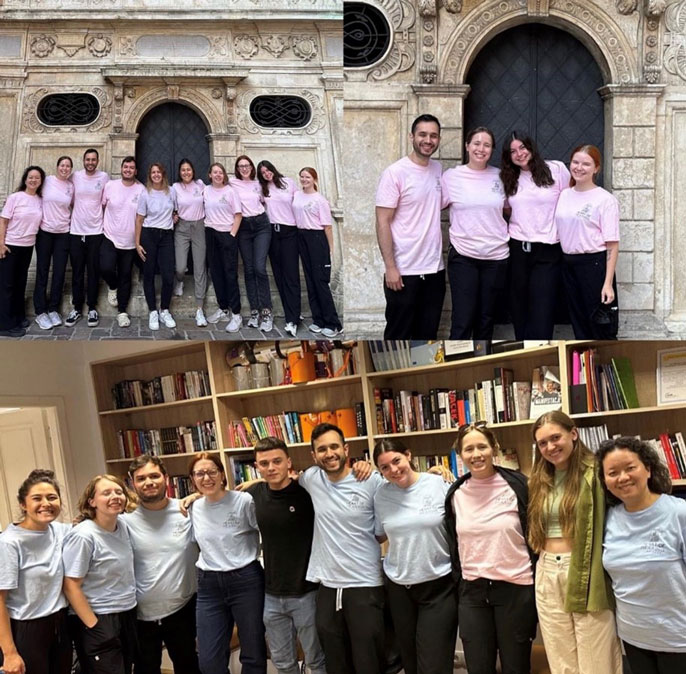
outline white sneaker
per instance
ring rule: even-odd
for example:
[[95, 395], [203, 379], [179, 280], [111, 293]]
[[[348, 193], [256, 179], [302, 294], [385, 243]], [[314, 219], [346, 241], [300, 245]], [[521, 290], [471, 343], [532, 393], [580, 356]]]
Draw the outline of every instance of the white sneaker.
[[215, 324], [223, 320], [229, 320], [230, 318], [229, 313], [221, 309], [218, 309], [208, 317], [206, 318], [209, 323]]
[[326, 337], [327, 339], [331, 339], [341, 334], [342, 330], [337, 329], [325, 328], [321, 331], [322, 336]]
[[308, 326], [308, 330], [311, 332], [316, 334], [322, 332], [322, 328], [316, 324], [312, 324]]
[[234, 333], [239, 331], [240, 327], [241, 327], [243, 322], [241, 314], [233, 314], [229, 322], [226, 327], [226, 331]]
[[259, 330], [265, 332], [270, 332], [273, 328], [273, 319], [272, 314], [270, 310], [263, 310], [261, 316], [261, 320], [259, 326]]
[[247, 322], [247, 327], [252, 328], [258, 328], [259, 322], [259, 312], [256, 310], [251, 310], [251, 315]]
[[173, 317], [168, 310], [162, 310], [159, 315], [159, 318], [162, 322], [167, 328], [176, 328], [176, 323]]
[[159, 330], [159, 314], [156, 310], [150, 312], [149, 317], [149, 329], [155, 331]]
[[118, 307], [117, 293], [117, 289], [108, 289], [107, 296], [107, 300], [109, 304], [110, 305], [114, 307]]
[[53, 325], [47, 313], [42, 313], [35, 317], [35, 321], [39, 326], [42, 330], [48, 330], [52, 329]]
[[125, 312], [120, 312], [122, 313], [117, 314], [117, 322], [118, 326], [122, 328], [129, 327], [131, 323], [129, 315]]
[[183, 281], [175, 281], [173, 292], [174, 296], [181, 296], [183, 295], [184, 283]]
[[96, 327], [99, 323], [99, 315], [96, 309], [92, 309], [88, 311], [87, 320], [87, 325], [90, 327]]
[[51, 322], [53, 327], [56, 327], [62, 325], [62, 319], [61, 315], [57, 312], [53, 311], [48, 313], [48, 316]]
[[195, 322], [198, 327], [205, 327], [209, 324], [205, 316], [202, 308], [198, 308], [195, 315]]
[[68, 315], [65, 321], [65, 325], [68, 327], [72, 327], [82, 318], [82, 314], [76, 309], [72, 309]]
[[287, 322], [284, 328], [284, 331], [294, 337], [295, 339], [297, 331], [297, 327], [294, 323], [290, 322]]

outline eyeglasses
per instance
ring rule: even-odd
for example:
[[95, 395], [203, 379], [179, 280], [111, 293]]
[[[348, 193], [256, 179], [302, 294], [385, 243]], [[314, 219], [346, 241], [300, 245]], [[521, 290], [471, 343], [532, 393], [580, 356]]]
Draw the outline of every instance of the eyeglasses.
[[250, 164], [238, 164], [238, 168], [252, 168]]
[[205, 470], [193, 471], [192, 476], [197, 479], [201, 479], [207, 476], [211, 478], [216, 478], [219, 474], [219, 470], [215, 469], [211, 469], [209, 470]]
[[458, 432], [460, 433], [468, 429], [482, 429], [488, 426], [488, 421], [478, 421], [460, 425], [458, 428]]

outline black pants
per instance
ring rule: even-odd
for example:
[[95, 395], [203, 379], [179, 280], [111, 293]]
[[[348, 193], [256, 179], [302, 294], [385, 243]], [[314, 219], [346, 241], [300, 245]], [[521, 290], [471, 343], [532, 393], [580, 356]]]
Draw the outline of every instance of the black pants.
[[384, 582], [405, 674], [452, 674], [454, 667], [454, 658], [458, 621], [457, 599], [453, 580], [451, 574], [442, 578], [410, 586], [396, 584], [386, 577]]
[[[33, 296], [34, 307], [36, 315], [59, 310], [61, 304], [67, 263], [69, 255], [70, 236], [68, 232], [56, 234], [39, 229], [36, 239], [36, 277]], [[47, 296], [48, 279], [52, 262], [52, 279], [49, 296]]]
[[272, 309], [270, 285], [267, 270], [267, 261], [272, 233], [272, 229], [266, 212], [256, 216], [243, 216], [237, 236], [238, 244], [243, 263], [246, 292], [251, 310]]
[[678, 652], [666, 652], [652, 651], [640, 648], [623, 641], [626, 654], [631, 670], [631, 674], [683, 674], [686, 670], [686, 651]]
[[206, 226], [206, 253], [212, 282], [214, 286], [217, 302], [220, 308], [225, 311], [230, 310], [235, 314], [240, 314], [241, 303], [238, 281], [238, 241], [230, 232], [221, 232]]
[[[327, 674], [382, 674], [385, 669], [385, 654], [384, 593], [383, 587], [370, 587], [348, 588], [341, 591], [334, 589], [320, 586], [317, 592], [316, 605], [316, 625], [318, 634], [325, 656]], [[342, 607], [336, 611], [337, 592], [342, 592]]]
[[286, 321], [298, 325], [301, 309], [301, 296], [298, 249], [298, 231], [295, 226], [281, 225], [273, 222], [269, 255], [275, 282], [283, 305]]
[[195, 612], [196, 608], [196, 599], [195, 594], [188, 603], [176, 612], [160, 620], [154, 621], [137, 621], [137, 629], [139, 650], [135, 662], [135, 674], [161, 674], [162, 644], [166, 646], [169, 656], [173, 664], [175, 674], [200, 674], [195, 640], [196, 630]]
[[125, 612], [101, 615], [97, 613], [98, 621], [94, 627], [88, 629], [76, 615], [69, 616], [70, 630], [81, 668], [82, 674], [131, 674], [133, 664], [137, 649], [136, 618], [136, 607]]
[[559, 244], [532, 243], [509, 239], [511, 280], [510, 287], [510, 308], [516, 340], [533, 339], [551, 339], [553, 334], [556, 298], [560, 281], [561, 261], [561, 249]]
[[100, 249], [100, 270], [102, 277], [110, 288], [117, 291], [118, 313], [126, 312], [131, 293], [132, 281], [132, 271], [134, 260], [137, 256], [136, 249], [119, 249], [115, 247], [113, 242], [105, 236]]
[[502, 674], [529, 674], [532, 642], [536, 635], [537, 617], [533, 585], [518, 585], [502, 581], [493, 581], [481, 578], [474, 581], [461, 580], [459, 590], [459, 615], [460, 633], [469, 674], [495, 674], [496, 654], [500, 655]]
[[452, 313], [450, 339], [463, 339], [492, 340], [497, 300], [506, 284], [508, 260], [482, 260], [460, 255], [450, 246], [448, 258], [448, 274], [450, 283], [452, 303]]
[[313, 323], [323, 328], [340, 330], [342, 326], [336, 311], [330, 288], [331, 264], [329, 244], [324, 230], [316, 230], [298, 229], [298, 247], [303, 266]]
[[4, 258], [0, 259], [0, 330], [10, 330], [21, 325], [25, 318], [25, 294], [28, 276], [28, 272], [33, 252], [33, 246], [26, 246], [8, 245], [10, 252], [6, 254]]
[[[67, 627], [67, 608], [48, 616], [30, 620], [10, 620], [13, 639], [18, 652], [24, 662], [27, 674], [70, 674], [72, 662], [72, 646]], [[0, 652], [0, 670], [3, 663], [3, 656]]]
[[175, 270], [175, 255], [173, 233], [173, 229], [164, 229], [142, 226], [140, 242], [145, 252], [146, 258], [143, 265], [143, 280], [144, 292], [149, 311], [151, 312], [157, 309], [155, 286], [155, 274], [158, 263], [162, 282], [160, 304], [160, 310], [169, 310], [173, 287]]
[[[72, 304], [77, 311], [81, 311], [85, 300], [87, 300], [88, 310], [95, 309], [97, 305], [99, 281], [99, 251], [104, 234], [82, 236], [69, 234], [69, 253], [72, 270]], [[86, 292], [84, 292], [84, 274], [88, 275]]]
[[384, 290], [386, 302], [385, 316], [386, 320], [384, 339], [436, 339], [445, 295], [445, 270], [433, 274], [413, 275], [402, 275], [403, 289], [398, 291], [387, 288], [384, 277]]
[[562, 276], [574, 334], [576, 339], [616, 340], [618, 329], [618, 310], [616, 278], [613, 277], [612, 285], [615, 295], [613, 302], [604, 306], [601, 301], [601, 292], [605, 278], [607, 266], [607, 253], [603, 251], [598, 253], [571, 255], [563, 254], [563, 263]]

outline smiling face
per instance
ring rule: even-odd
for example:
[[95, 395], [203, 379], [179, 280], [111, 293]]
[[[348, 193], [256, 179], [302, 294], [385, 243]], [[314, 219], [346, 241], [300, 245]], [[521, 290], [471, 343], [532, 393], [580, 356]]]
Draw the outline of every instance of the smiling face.
[[495, 450], [486, 436], [478, 430], [472, 430], [464, 435], [461, 445], [460, 455], [466, 467], [474, 478], [479, 479], [487, 478], [495, 474], [494, 459]]
[[314, 190], [315, 183], [314, 178], [308, 171], [302, 170], [299, 175], [301, 185], [304, 191], [309, 191]]
[[251, 175], [253, 168], [251, 163], [247, 159], [243, 158], [238, 162], [237, 166], [240, 177], [243, 180], [250, 180]]
[[466, 150], [469, 157], [469, 164], [476, 167], [485, 167], [491, 156], [493, 148], [493, 142], [489, 133], [483, 132], [479, 132], [474, 135], [466, 145]]
[[404, 453], [396, 451], [388, 451], [379, 454], [376, 460], [377, 466], [382, 476], [392, 483], [403, 489], [407, 488], [416, 482], [418, 475], [413, 469], [411, 463], [411, 452]]
[[215, 165], [211, 168], [209, 176], [211, 181], [212, 185], [217, 188], [222, 187], [226, 181], [226, 177], [225, 173], [220, 166]]
[[594, 159], [588, 154], [584, 152], [576, 152], [572, 157], [570, 164], [570, 172], [578, 186], [586, 186], [594, 183], [595, 175], [599, 172], [599, 168], [595, 163]]
[[24, 502], [20, 504], [25, 517], [21, 524], [25, 528], [33, 530], [43, 530], [47, 528], [48, 524], [57, 518], [61, 509], [61, 501], [58, 493], [54, 486], [48, 483], [42, 482], [32, 486], [27, 494]]
[[510, 143], [510, 154], [513, 164], [524, 170], [529, 170], [529, 163], [532, 157], [531, 153], [524, 143], [520, 140], [516, 139]]
[[137, 171], [135, 162], [129, 161], [131, 162], [124, 162], [121, 167], [122, 180], [126, 182], [131, 182], [134, 180]]
[[341, 437], [336, 431], [330, 430], [319, 436], [314, 442], [314, 446], [312, 452], [313, 459], [320, 468], [332, 476], [338, 476], [345, 472], [348, 467], [347, 463], [349, 452], [348, 445], [342, 441]]
[[192, 182], [194, 178], [194, 173], [193, 169], [191, 165], [187, 163], [183, 163], [180, 167], [179, 172], [183, 183], [188, 184]]
[[650, 491], [648, 485], [648, 481], [651, 476], [651, 472], [643, 463], [637, 454], [627, 449], [620, 448], [612, 451], [605, 455], [602, 466], [606, 486], [611, 493], [628, 507], [645, 501], [649, 496]]
[[30, 194], [35, 194], [38, 189], [42, 183], [42, 177], [39, 171], [34, 169], [29, 171], [26, 177], [26, 192]]
[[535, 437], [537, 445], [542, 457], [554, 466], [556, 470], [565, 470], [569, 467], [570, 458], [574, 450], [574, 444], [578, 437], [578, 433], [575, 427], [570, 432], [560, 425], [548, 422], [544, 424], [536, 430]]
[[208, 459], [201, 459], [194, 464], [193, 469], [192, 476], [194, 484], [198, 492], [206, 497], [210, 497], [217, 496], [224, 491], [223, 475], [214, 462]]
[[94, 152], [90, 152], [85, 155], [83, 161], [84, 168], [87, 174], [92, 175], [96, 171], [99, 161], [98, 155]]
[[89, 505], [95, 510], [95, 519], [97, 520], [99, 516], [109, 518], [123, 512], [126, 506], [127, 500], [125, 492], [120, 485], [106, 478], [101, 478], [95, 486], [94, 496], [88, 501]]
[[154, 188], [161, 188], [162, 183], [163, 179], [163, 175], [161, 169], [157, 165], [153, 165], [150, 170], [150, 179], [152, 183]]
[[263, 167], [260, 167], [260, 172], [262, 176], [267, 182], [271, 182], [272, 181], [274, 177], [274, 173], [265, 166], [261, 166]]
[[429, 121], [424, 122], [420, 122], [416, 125], [414, 133], [410, 134], [414, 154], [419, 158], [424, 159], [430, 158], [438, 149], [440, 142], [440, 130], [437, 123]]
[[144, 504], [154, 504], [166, 498], [167, 483], [167, 479], [158, 466], [150, 462], [138, 469], [133, 473], [132, 480], [133, 488], [139, 499]]
[[256, 468], [260, 475], [268, 484], [273, 489], [280, 489], [286, 486], [290, 482], [289, 473], [292, 467], [291, 460], [282, 449], [277, 448], [264, 451], [258, 451], [255, 463]]
[[67, 180], [71, 174], [72, 170], [72, 164], [71, 160], [67, 158], [63, 158], [57, 166], [57, 177], [63, 180]]

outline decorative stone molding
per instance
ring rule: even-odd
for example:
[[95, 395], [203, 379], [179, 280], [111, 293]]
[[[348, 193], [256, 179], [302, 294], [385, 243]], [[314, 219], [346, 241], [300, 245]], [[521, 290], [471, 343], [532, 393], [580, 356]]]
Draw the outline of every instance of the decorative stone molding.
[[111, 52], [112, 46], [112, 41], [109, 37], [102, 34], [97, 34], [88, 38], [86, 44], [89, 51], [94, 57], [101, 58], [106, 56]]
[[[667, 5], [666, 0], [644, 0], [644, 13], [646, 17], [659, 16], [664, 12]], [[615, 0], [616, 7], [619, 13], [625, 15], [629, 15], [638, 9], [639, 4], [639, 0]]]
[[120, 37], [119, 44], [119, 51], [120, 55], [125, 56], [136, 56], [136, 47], [134, 39], [131, 37]]
[[61, 93], [79, 93], [72, 87], [55, 87], [41, 87], [25, 97], [22, 115], [22, 131], [37, 133], [58, 133], [95, 132], [110, 126], [112, 119], [112, 97], [106, 89], [101, 87], [84, 87], [79, 90], [96, 97], [100, 105], [100, 113], [97, 119], [88, 125], [77, 127], [59, 127], [47, 126], [41, 123], [36, 114], [38, 104], [46, 95]]
[[318, 46], [316, 40], [313, 36], [305, 35], [300, 36], [291, 36], [291, 46], [295, 56], [305, 61], [309, 61], [318, 55]]
[[54, 50], [56, 43], [55, 39], [51, 36], [44, 34], [37, 35], [32, 38], [30, 44], [30, 50], [32, 54], [38, 58], [44, 58], [50, 55]]
[[679, 77], [683, 80], [686, 80], [686, 0], [682, 1], [669, 6], [665, 13], [665, 20], [666, 32], [664, 38], [665, 43], [667, 46], [663, 56], [664, 64], [665, 69], [670, 73]]
[[85, 48], [85, 41], [86, 35], [83, 33], [59, 33], [57, 36], [57, 47], [63, 51], [67, 56], [72, 57], [81, 50]]
[[615, 2], [617, 10], [620, 14], [626, 15], [630, 14], [637, 10], [638, 4], [638, 0], [616, 0]]
[[211, 45], [209, 55], [212, 56], [227, 56], [229, 52], [228, 44], [226, 38], [222, 36], [216, 36], [209, 38]]
[[[237, 126], [242, 130], [250, 134], [271, 135], [313, 135], [326, 125], [326, 118], [322, 98], [307, 90], [280, 88], [271, 88], [269, 89], [252, 89], [239, 94], [235, 103], [237, 111], [236, 120]], [[312, 115], [310, 122], [304, 127], [300, 128], [268, 128], [258, 127], [252, 119], [249, 112], [252, 99], [262, 95], [286, 95], [302, 97], [310, 104]]]
[[250, 59], [258, 53], [259, 47], [258, 36], [243, 34], [241, 35], [237, 35], [234, 39], [234, 50], [238, 56], [244, 59]]
[[266, 37], [261, 37], [261, 47], [277, 58], [289, 47], [288, 42], [288, 36], [286, 35], [273, 34]]
[[418, 6], [419, 14], [424, 17], [436, 17], [437, 11], [437, 0], [418, 0]]
[[651, 17], [646, 19], [645, 23], [643, 39], [643, 80], [648, 83], [655, 84], [659, 83], [662, 66], [659, 58], [660, 50], [660, 43], [659, 18]]
[[549, 15], [549, 0], [527, 0], [527, 12], [529, 16], [540, 16], [544, 17]]
[[443, 5], [449, 13], [457, 14], [461, 12], [462, 8], [462, 0], [443, 0]]

